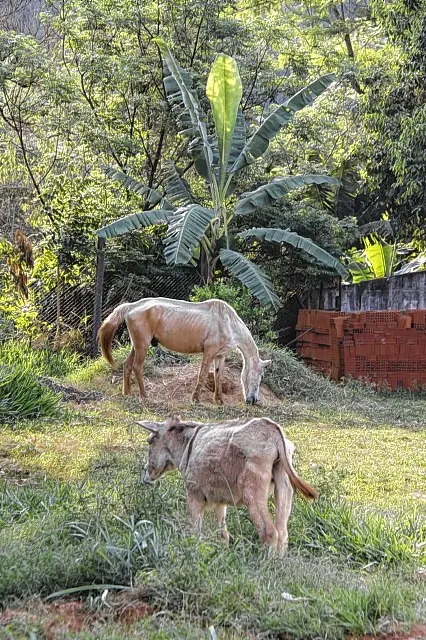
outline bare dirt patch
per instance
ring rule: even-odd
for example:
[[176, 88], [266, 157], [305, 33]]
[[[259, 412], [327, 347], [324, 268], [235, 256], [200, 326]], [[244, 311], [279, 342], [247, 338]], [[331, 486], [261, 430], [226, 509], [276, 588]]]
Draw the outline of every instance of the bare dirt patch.
[[104, 394], [98, 391], [84, 391], [76, 388], [76, 387], [66, 384], [60, 383], [52, 378], [43, 376], [39, 378], [40, 383], [44, 386], [61, 395], [64, 401], [70, 401], [79, 404], [90, 403], [94, 401], [99, 401], [104, 399]]
[[8, 608], [0, 613], [0, 628], [16, 623], [42, 626], [45, 636], [47, 640], [55, 640], [69, 634], [78, 633], [84, 630], [89, 630], [95, 626], [105, 625], [112, 622], [118, 622], [123, 625], [130, 626], [138, 620], [154, 614], [154, 609], [143, 601], [144, 595], [136, 589], [131, 591], [115, 595], [110, 594], [108, 600], [108, 608], [103, 608], [97, 611], [88, 611], [84, 600], [61, 600], [51, 603], [44, 603], [39, 600], [28, 605], [15, 608]]
[[418, 625], [414, 625], [408, 632], [404, 633], [400, 633], [396, 632], [394, 633], [376, 636], [367, 635], [359, 636], [352, 636], [347, 640], [372, 640], [372, 638], [377, 638], [381, 640], [424, 640], [426, 637], [426, 625], [420, 624]]
[[[200, 364], [196, 362], [180, 366], [157, 367], [150, 376], [145, 376], [145, 385], [150, 403], [164, 406], [165, 402], [171, 408], [181, 405], [190, 405], [192, 393], [196, 385]], [[224, 406], [238, 406], [244, 402], [240, 380], [241, 372], [236, 367], [225, 366], [223, 377], [223, 392]], [[261, 384], [259, 403], [266, 406], [280, 405], [282, 401], [266, 385]], [[212, 370], [208, 377], [206, 387], [202, 393], [201, 398], [201, 403], [213, 405], [214, 377]]]

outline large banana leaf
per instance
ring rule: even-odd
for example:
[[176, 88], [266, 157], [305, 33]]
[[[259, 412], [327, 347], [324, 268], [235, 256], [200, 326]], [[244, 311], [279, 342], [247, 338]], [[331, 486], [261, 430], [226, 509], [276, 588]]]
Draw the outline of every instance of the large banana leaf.
[[[204, 115], [192, 86], [188, 86], [187, 80], [188, 74], [183, 74], [181, 69], [174, 58], [168, 46], [162, 38], [158, 37], [153, 39], [159, 48], [164, 58], [168, 68], [176, 83], [185, 108], [189, 114], [192, 126], [199, 135], [202, 141], [204, 157], [209, 168], [213, 160], [213, 155], [210, 143], [209, 144], [207, 129]], [[214, 177], [209, 173], [211, 182]], [[175, 95], [175, 99], [179, 100], [179, 95]]]
[[173, 214], [170, 210], [159, 209], [158, 210], [146, 211], [126, 216], [96, 231], [97, 235], [104, 238], [114, 238], [122, 234], [142, 228], [167, 222]]
[[[237, 114], [236, 124], [234, 128], [233, 137], [228, 160], [227, 174], [231, 173], [231, 169], [236, 159], [244, 147], [246, 140], [246, 130], [245, 119], [240, 108]], [[209, 173], [206, 161], [202, 151], [202, 145], [200, 139], [198, 138], [189, 143], [188, 150], [191, 155], [194, 159], [194, 164], [195, 168], [201, 177], [208, 181], [209, 179]], [[209, 137], [209, 141], [211, 145], [213, 154], [213, 167], [216, 172], [219, 165], [219, 151], [217, 138]], [[237, 184], [237, 179], [238, 172], [232, 172], [233, 176], [227, 191], [227, 195], [232, 194]]]
[[258, 298], [261, 303], [265, 305], [271, 304], [276, 310], [280, 307], [280, 300], [275, 292], [271, 281], [268, 275], [256, 265], [240, 253], [227, 249], [220, 249], [220, 258], [223, 265], [250, 290], [253, 295]]
[[296, 112], [313, 103], [318, 96], [322, 94], [335, 79], [334, 74], [329, 74], [319, 78], [305, 87], [282, 105], [273, 111], [271, 115], [265, 120], [250, 139], [238, 157], [231, 171], [236, 171], [249, 165], [262, 155], [267, 149], [271, 140], [284, 128], [293, 117]]
[[110, 167], [105, 169], [105, 172], [108, 177], [113, 180], [119, 182], [127, 189], [140, 195], [143, 195], [150, 204], [155, 205], [161, 201], [163, 196], [156, 190], [144, 185], [130, 176], [119, 170]]
[[163, 174], [165, 189], [168, 200], [175, 206], [177, 207], [193, 203], [193, 198], [188, 184], [179, 174], [173, 161], [169, 161], [165, 163]]
[[235, 212], [237, 215], [248, 214], [259, 208], [268, 206], [273, 202], [280, 199], [292, 190], [311, 184], [326, 184], [337, 185], [341, 183], [335, 178], [329, 176], [313, 174], [314, 175], [298, 175], [275, 179], [270, 183], [263, 185], [254, 191], [241, 194], [241, 199], [235, 204]]
[[376, 278], [388, 277], [392, 274], [392, 270], [394, 263], [396, 253], [394, 245], [390, 245], [378, 238], [364, 240], [366, 258], [373, 271]]
[[195, 249], [204, 235], [211, 221], [216, 215], [214, 210], [205, 208], [197, 204], [190, 204], [190, 205], [179, 208], [169, 220], [168, 232], [164, 242], [166, 246], [164, 250], [165, 259], [168, 265], [187, 264], [192, 259]]
[[225, 185], [226, 173], [240, 101], [242, 96], [242, 85], [236, 61], [230, 56], [223, 54], [218, 54], [211, 68], [206, 87], [206, 94], [211, 104], [219, 146], [219, 180], [220, 190]]
[[261, 240], [270, 241], [280, 243], [284, 242], [289, 244], [298, 249], [301, 249], [325, 265], [334, 269], [345, 279], [349, 278], [349, 273], [340, 261], [323, 249], [317, 245], [311, 240], [289, 230], [285, 230], [269, 228], [252, 228], [237, 235], [245, 239], [249, 237], [255, 237]]
[[350, 255], [351, 260], [348, 266], [348, 269], [352, 277], [353, 284], [357, 284], [364, 281], [373, 280], [375, 277], [374, 273], [368, 264], [365, 255], [364, 251], [353, 251]]

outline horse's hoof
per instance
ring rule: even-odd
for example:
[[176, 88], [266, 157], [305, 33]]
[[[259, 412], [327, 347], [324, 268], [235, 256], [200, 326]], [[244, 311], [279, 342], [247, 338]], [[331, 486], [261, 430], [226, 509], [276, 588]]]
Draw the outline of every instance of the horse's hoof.
[[195, 396], [193, 396], [191, 401], [192, 401], [193, 406], [194, 405], [196, 405], [200, 404], [200, 400], [199, 397]]
[[147, 400], [147, 396], [139, 396], [139, 403], [141, 404], [145, 404], [143, 403]]
[[218, 405], [222, 405], [224, 404], [223, 399], [219, 398], [214, 398], [214, 403]]

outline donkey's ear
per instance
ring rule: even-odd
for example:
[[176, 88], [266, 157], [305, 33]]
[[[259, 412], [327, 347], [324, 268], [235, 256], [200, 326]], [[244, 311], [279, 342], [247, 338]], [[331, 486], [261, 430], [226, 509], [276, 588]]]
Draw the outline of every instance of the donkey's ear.
[[144, 429], [152, 433], [158, 433], [159, 431], [159, 424], [154, 422], [144, 421], [136, 421], [136, 425], [137, 424]]
[[272, 361], [273, 360], [269, 359], [267, 360], [261, 360], [261, 364], [262, 368], [264, 368], [268, 366], [269, 366]]

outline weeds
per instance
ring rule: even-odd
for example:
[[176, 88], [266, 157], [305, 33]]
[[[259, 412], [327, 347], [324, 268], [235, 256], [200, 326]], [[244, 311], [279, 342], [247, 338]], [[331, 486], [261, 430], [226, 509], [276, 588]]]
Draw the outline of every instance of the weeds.
[[22, 340], [11, 340], [0, 344], [0, 365], [6, 365], [19, 367], [29, 371], [35, 375], [56, 377], [59, 378], [64, 377], [73, 371], [79, 364], [80, 358], [77, 354], [68, 352], [63, 350], [54, 352], [46, 348], [32, 349], [26, 341]]
[[18, 365], [0, 366], [0, 367], [0, 422], [9, 420], [26, 419], [33, 419], [41, 417], [53, 417], [59, 415], [59, 410], [60, 396], [42, 386], [34, 374]]

